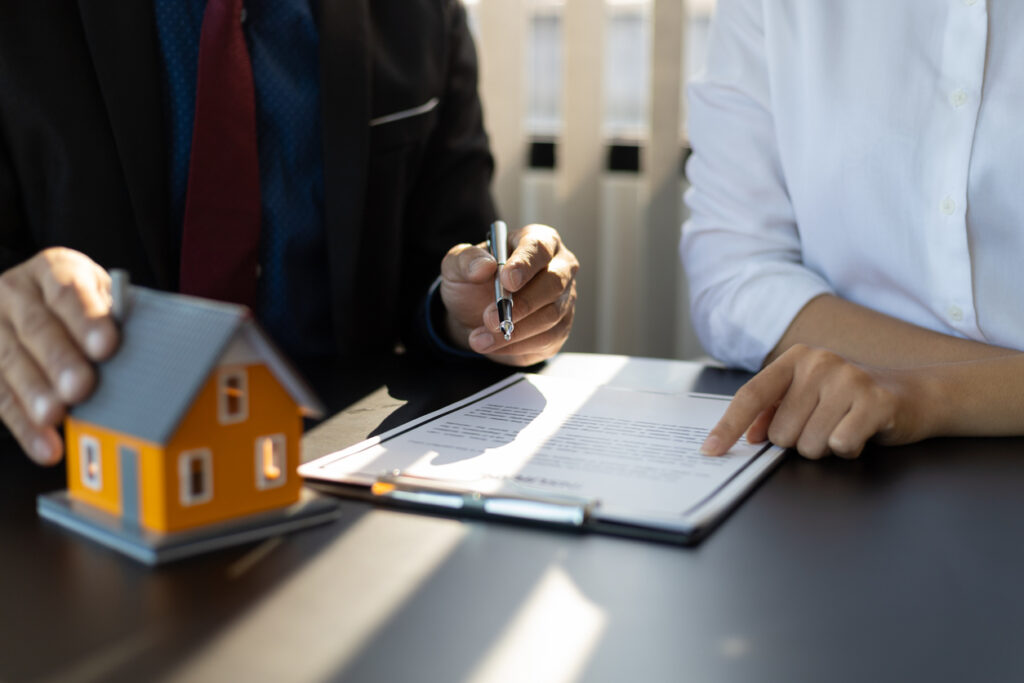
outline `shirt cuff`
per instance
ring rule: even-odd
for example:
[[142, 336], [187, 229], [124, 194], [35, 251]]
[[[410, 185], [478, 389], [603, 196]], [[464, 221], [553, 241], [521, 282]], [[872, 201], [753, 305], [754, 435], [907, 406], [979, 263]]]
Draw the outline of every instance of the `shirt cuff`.
[[437, 277], [427, 292], [424, 302], [425, 319], [427, 338], [434, 350], [446, 356], [465, 359], [484, 360], [484, 356], [478, 353], [455, 346], [448, 342], [440, 332], [443, 328], [446, 311], [440, 295], [440, 288], [441, 278]]
[[707, 325], [702, 336], [707, 350], [723, 362], [755, 372], [761, 369], [767, 356], [778, 344], [799, 312], [814, 298], [833, 291], [828, 283], [811, 273], [786, 268], [776, 272], [766, 273], [753, 277], [739, 289], [719, 298], [707, 312]]

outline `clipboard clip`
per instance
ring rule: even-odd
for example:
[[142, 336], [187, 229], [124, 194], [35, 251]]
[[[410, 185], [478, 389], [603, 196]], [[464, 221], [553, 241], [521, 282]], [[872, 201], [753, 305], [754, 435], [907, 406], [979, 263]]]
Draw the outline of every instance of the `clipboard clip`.
[[482, 516], [494, 516], [520, 520], [526, 520], [563, 526], [582, 527], [589, 521], [599, 501], [558, 494], [520, 495], [501, 493], [485, 493], [460, 489], [455, 482], [403, 474], [400, 470], [393, 470], [376, 478], [370, 489], [372, 496], [410, 504], [450, 510]]

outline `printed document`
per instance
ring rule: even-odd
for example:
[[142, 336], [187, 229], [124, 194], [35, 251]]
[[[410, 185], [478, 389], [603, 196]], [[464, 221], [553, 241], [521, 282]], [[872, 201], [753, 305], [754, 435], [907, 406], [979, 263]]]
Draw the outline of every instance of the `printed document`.
[[631, 524], [686, 528], [724, 510], [754, 483], [761, 473], [783, 453], [781, 448], [741, 441], [722, 457], [701, 456], [698, 448], [725, 410], [731, 397], [714, 395], [657, 393], [595, 385], [573, 379], [517, 374], [464, 400], [354, 446], [303, 465], [299, 473], [310, 479], [369, 486], [389, 472], [439, 483], [457, 490], [528, 497], [535, 495], [570, 496], [597, 502], [597, 518]]

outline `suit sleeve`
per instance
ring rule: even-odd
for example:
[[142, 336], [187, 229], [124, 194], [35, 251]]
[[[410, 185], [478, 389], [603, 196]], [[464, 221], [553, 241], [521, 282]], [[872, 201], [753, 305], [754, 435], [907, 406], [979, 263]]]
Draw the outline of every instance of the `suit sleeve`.
[[402, 336], [410, 348], [444, 352], [433, 335], [428, 332], [427, 315], [438, 315], [439, 301], [429, 301], [428, 290], [440, 271], [440, 262], [449, 248], [460, 243], [477, 243], [485, 236], [486, 227], [497, 217], [490, 190], [493, 165], [477, 87], [478, 76], [477, 59], [464, 8], [459, 0], [445, 0], [448, 43], [445, 85], [439, 106], [438, 122], [428, 143], [417, 182], [411, 192], [407, 215], [414, 224], [409, 227], [405, 262], [417, 266], [406, 270], [408, 276], [403, 283], [403, 300], [419, 302], [419, 313], [409, 317], [414, 323]]
[[25, 222], [17, 180], [7, 147], [1, 134], [0, 137], [0, 273], [1, 273], [29, 258], [34, 251], [28, 241], [29, 234]]
[[688, 87], [689, 130], [693, 152], [686, 169], [691, 185], [685, 198], [692, 214], [684, 226], [681, 251], [690, 286], [691, 312], [697, 334], [707, 351], [727, 364], [757, 371], [770, 351], [775, 347], [796, 315], [812, 298], [832, 290], [826, 281], [803, 264], [800, 237], [780, 158], [774, 121], [762, 1], [758, 0], [720, 0], [712, 27], [705, 73]]

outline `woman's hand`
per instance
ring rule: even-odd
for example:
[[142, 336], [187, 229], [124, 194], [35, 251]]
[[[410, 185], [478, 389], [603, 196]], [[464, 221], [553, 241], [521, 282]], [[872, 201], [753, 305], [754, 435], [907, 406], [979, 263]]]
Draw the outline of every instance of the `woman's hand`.
[[894, 370], [873, 368], [853, 363], [832, 352], [797, 344], [767, 366], [737, 392], [727, 411], [705, 441], [701, 451], [708, 455], [722, 455], [745, 433], [752, 444], [768, 440], [779, 446], [796, 449], [804, 457], [816, 459], [831, 453], [844, 458], [855, 458], [861, 453], [867, 441], [873, 438], [884, 444], [910, 443], [933, 435], [935, 420], [933, 394], [926, 369]]

